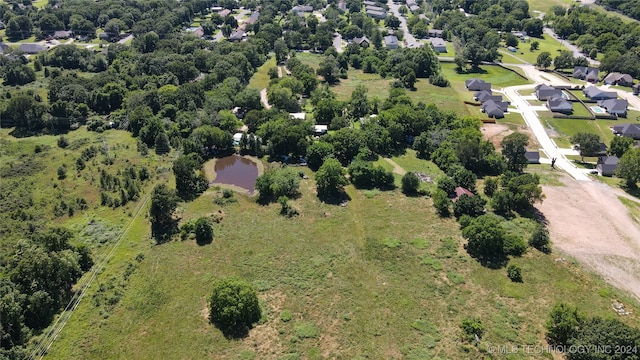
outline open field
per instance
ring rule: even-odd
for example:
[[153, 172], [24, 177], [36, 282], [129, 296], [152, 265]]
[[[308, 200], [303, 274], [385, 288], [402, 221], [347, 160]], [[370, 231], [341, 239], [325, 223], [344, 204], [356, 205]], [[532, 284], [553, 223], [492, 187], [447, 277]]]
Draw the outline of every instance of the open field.
[[275, 57], [270, 57], [263, 65], [258, 68], [256, 72], [251, 79], [248, 85], [248, 87], [260, 90], [268, 87], [270, 80], [268, 73], [270, 68], [276, 67], [276, 61]]
[[537, 15], [535, 12], [536, 11], [547, 13], [549, 12], [552, 6], [556, 5], [561, 6], [567, 8], [576, 3], [572, 0], [545, 0], [541, 1], [537, 0], [528, 0], [529, 5], [530, 7], [530, 11], [534, 17]]
[[[572, 302], [592, 315], [612, 317], [611, 301], [622, 301], [633, 314], [622, 320], [636, 322], [637, 307], [631, 299], [583, 270], [573, 261], [556, 261], [562, 254], [545, 255], [533, 250], [513, 261], [523, 269], [524, 284], [512, 283], [502, 270], [484, 269], [464, 252], [458, 226], [453, 219], [441, 219], [435, 214], [430, 199], [405, 197], [398, 191], [359, 191], [349, 186], [347, 190], [351, 198], [346, 207], [321, 204], [314, 195], [313, 174], [305, 169], [311, 179], [302, 181], [302, 196], [291, 203], [302, 213], [298, 218], [287, 219], [278, 215], [278, 205], [260, 206], [246, 196], [236, 195], [239, 202], [221, 207], [213, 204], [211, 190], [192, 202], [180, 205], [179, 212], [184, 222], [206, 214], [219, 213], [223, 219], [216, 227], [213, 244], [198, 247], [193, 240], [178, 241], [148, 248], [147, 221], [138, 221], [129, 246], [144, 250], [144, 259], [137, 263], [121, 301], [106, 315], [100, 314], [88, 296], [49, 352], [48, 358], [168, 358], [255, 359], [300, 358], [318, 359], [325, 358], [478, 358], [482, 356], [474, 346], [461, 343], [459, 325], [466, 316], [478, 316], [487, 330], [482, 343], [503, 345], [544, 344], [544, 323], [551, 305], [558, 300]], [[255, 285], [261, 298], [264, 315], [260, 324], [242, 340], [228, 340], [206, 320], [206, 299], [212, 279], [229, 275], [241, 276]], [[427, 162], [417, 159], [409, 152], [392, 160], [410, 170], [431, 171]], [[528, 235], [534, 227], [530, 219], [515, 219], [508, 230]], [[116, 268], [123, 258], [110, 265]]]
[[[529, 42], [519, 42], [519, 46], [517, 48], [517, 52], [513, 53], [509, 52], [506, 48], [501, 48], [500, 51], [503, 55], [502, 62], [507, 63], [522, 63], [518, 58], [534, 65], [537, 60], [538, 55], [543, 52], [549, 52], [553, 58], [561, 51], [565, 49], [560, 43], [560, 42], [545, 34], [544, 34], [542, 38], [537, 38], [531, 37]], [[539, 42], [539, 46], [538, 50], [530, 51], [530, 44], [535, 41]]]
[[618, 120], [607, 120], [599, 119], [593, 120], [571, 119], [551, 118], [551, 116], [547, 114], [542, 114], [541, 119], [543, 123], [555, 130], [557, 132], [556, 136], [552, 136], [558, 145], [564, 147], [569, 147], [569, 138], [579, 132], [587, 132], [597, 134], [604, 143], [608, 144], [614, 136], [609, 127], [621, 122]]

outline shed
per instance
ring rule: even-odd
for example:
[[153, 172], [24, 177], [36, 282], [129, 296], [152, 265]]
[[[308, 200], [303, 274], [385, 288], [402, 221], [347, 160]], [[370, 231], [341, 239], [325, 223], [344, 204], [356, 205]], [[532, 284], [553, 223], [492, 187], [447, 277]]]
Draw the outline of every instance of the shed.
[[539, 164], [540, 162], [540, 153], [537, 151], [527, 151], [525, 152], [525, 156], [527, 159], [529, 164]]

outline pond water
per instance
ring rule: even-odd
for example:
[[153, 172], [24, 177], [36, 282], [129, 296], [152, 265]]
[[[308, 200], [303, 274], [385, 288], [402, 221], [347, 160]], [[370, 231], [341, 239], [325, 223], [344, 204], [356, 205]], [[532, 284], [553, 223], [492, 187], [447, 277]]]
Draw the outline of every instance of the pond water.
[[249, 194], [253, 194], [255, 187], [255, 183], [259, 173], [257, 164], [250, 160], [237, 155], [227, 156], [216, 160], [214, 170], [216, 174], [216, 177], [213, 183], [220, 184], [231, 184], [242, 188], [248, 190]]

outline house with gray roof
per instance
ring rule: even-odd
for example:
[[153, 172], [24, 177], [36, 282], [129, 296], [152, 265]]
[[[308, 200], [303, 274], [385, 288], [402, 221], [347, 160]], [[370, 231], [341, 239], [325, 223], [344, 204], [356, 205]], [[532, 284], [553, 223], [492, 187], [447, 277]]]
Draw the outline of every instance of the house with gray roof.
[[475, 91], [486, 90], [491, 91], [491, 83], [488, 83], [483, 80], [482, 80], [475, 78], [471, 78], [473, 79], [465, 80], [465, 84], [466, 88], [470, 91]]
[[605, 91], [598, 88], [594, 86], [589, 86], [583, 90], [584, 95], [588, 98], [592, 100], [597, 100], [616, 99], [618, 94], [614, 91]]
[[432, 38], [442, 38], [443, 36], [443, 30], [439, 29], [429, 29], [428, 32], [428, 36]]
[[550, 111], [555, 112], [566, 114], [570, 114], [573, 112], [572, 103], [567, 100], [561, 96], [554, 96], [547, 99], [547, 107]]
[[603, 79], [603, 83], [606, 85], [614, 85], [625, 86], [629, 87], [633, 85], [633, 78], [632, 76], [628, 74], [624, 74], [615, 72], [611, 72]]
[[491, 90], [481, 90], [474, 93], [473, 97], [475, 101], [481, 101], [481, 102], [487, 99], [489, 99], [492, 94]]
[[250, 16], [245, 22], [247, 24], [254, 24], [258, 19], [260, 14], [258, 11], [254, 11]]
[[353, 39], [353, 42], [363, 47], [368, 47], [370, 44], [370, 40], [365, 36], [361, 37], [357, 37]]
[[2, 42], [0, 42], [0, 55], [4, 55], [6, 53], [10, 52], [11, 50], [10, 46]]
[[537, 99], [540, 100], [548, 100], [549, 98], [559, 96], [557, 97], [562, 97], [562, 90], [544, 84], [540, 84], [535, 87], [535, 91]]
[[232, 32], [228, 38], [229, 41], [238, 42], [238, 41], [242, 41], [246, 35], [245, 31], [238, 29]]
[[374, 1], [367, 0], [363, 1], [363, 3], [365, 6], [377, 6], [377, 3]]
[[54, 38], [57, 39], [67, 39], [71, 37], [72, 35], [72, 31], [55, 31], [53, 35]]
[[24, 43], [19, 46], [19, 50], [26, 54], [35, 54], [46, 51], [49, 49], [45, 46], [43, 46], [38, 44], [28, 43]]
[[598, 80], [599, 69], [595, 68], [579, 66], [575, 66], [573, 72], [573, 77], [591, 82], [597, 82]]
[[621, 124], [619, 125], [615, 125], [611, 128], [614, 134], [621, 136], [629, 137], [635, 140], [640, 140], [640, 124]]
[[598, 101], [598, 106], [599, 106], [607, 111], [607, 113], [621, 117], [626, 117], [627, 115], [628, 101], [625, 99], [609, 99], [603, 100]]
[[485, 113], [488, 117], [499, 119], [500, 118], [504, 118], [504, 110], [500, 107], [501, 106], [492, 100], [487, 100], [489, 101], [485, 101], [482, 105], [481, 111]]
[[600, 156], [596, 165], [596, 169], [599, 175], [604, 176], [612, 176], [618, 168], [619, 158], [615, 156]]
[[313, 6], [307, 5], [296, 5], [298, 6], [294, 6], [291, 10], [294, 14], [309, 12], [313, 12]]
[[398, 38], [394, 35], [389, 35], [384, 37], [385, 46], [390, 49], [397, 49], [398, 47]]
[[430, 38], [426, 41], [428, 41], [435, 52], [440, 53], [446, 53], [447, 51], [446, 42], [444, 39], [440, 38]]
[[385, 19], [387, 15], [387, 12], [385, 11], [373, 10], [367, 9], [366, 12], [367, 15], [373, 18], [378, 19]]

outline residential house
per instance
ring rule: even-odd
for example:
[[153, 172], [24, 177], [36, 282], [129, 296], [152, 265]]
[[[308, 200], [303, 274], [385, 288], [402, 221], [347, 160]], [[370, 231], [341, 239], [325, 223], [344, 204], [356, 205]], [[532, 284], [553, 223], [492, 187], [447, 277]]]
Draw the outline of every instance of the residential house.
[[260, 14], [258, 11], [254, 11], [250, 16], [245, 22], [247, 24], [254, 24], [258, 19]]
[[540, 153], [537, 151], [527, 151], [525, 152], [525, 156], [527, 159], [529, 164], [539, 164], [540, 162]]
[[492, 96], [492, 94], [491, 90], [481, 90], [474, 93], [473, 97], [475, 101], [480, 101], [480, 102], [484, 101], [488, 99]]
[[584, 95], [590, 99], [593, 100], [597, 100], [616, 99], [618, 94], [614, 91], [605, 91], [598, 88], [594, 86], [589, 86], [583, 90]]
[[537, 99], [540, 100], [547, 100], [552, 97], [562, 97], [562, 90], [544, 84], [540, 84], [535, 87], [535, 91]]
[[328, 125], [314, 125], [314, 135], [319, 136], [326, 134], [327, 134], [328, 130]]
[[602, 80], [605, 85], [615, 85], [631, 87], [633, 84], [633, 79], [632, 75], [614, 72], [610, 73]]
[[24, 43], [19, 46], [19, 50], [26, 54], [35, 54], [46, 51], [49, 49], [45, 46], [43, 46], [38, 44], [28, 43]]
[[231, 10], [227, 9], [225, 9], [218, 12], [218, 13], [221, 17], [225, 18], [231, 14]]
[[229, 41], [238, 42], [238, 41], [242, 41], [246, 35], [245, 31], [237, 29], [232, 32], [228, 38]]
[[398, 47], [398, 38], [394, 35], [389, 35], [384, 37], [385, 46], [390, 49], [397, 49]]
[[596, 169], [599, 175], [604, 176], [612, 176], [618, 168], [619, 158], [615, 156], [600, 156], [596, 165]]
[[385, 11], [371, 10], [367, 9], [366, 12], [367, 15], [373, 18], [378, 19], [385, 19], [387, 15], [387, 12]]
[[526, 31], [512, 31], [512, 34], [516, 36], [520, 41], [525, 41], [529, 39], [528, 35]]
[[547, 107], [550, 111], [555, 112], [566, 114], [570, 114], [573, 112], [572, 103], [568, 101], [564, 98], [560, 96], [554, 96], [547, 99]]
[[443, 36], [443, 30], [437, 29], [429, 29], [428, 32], [428, 36], [432, 38], [442, 38]]
[[640, 140], [640, 124], [619, 124], [621, 125], [616, 125], [611, 128], [614, 134], [621, 136], [629, 137], [635, 140]]
[[434, 51], [438, 53], [446, 53], [447, 51], [446, 42], [444, 39], [440, 38], [429, 38], [428, 41], [431, 45]]
[[364, 2], [363, 0], [363, 5], [364, 3], [365, 7], [372, 6], [377, 6], [377, 3], [374, 1], [365, 0]]
[[604, 143], [602, 142], [601, 141], [599, 145], [599, 149], [596, 153], [596, 155], [600, 156], [604, 156], [607, 155], [608, 150], [608, 146]]
[[599, 106], [607, 111], [607, 113], [621, 117], [625, 117], [625, 119], [627, 115], [628, 101], [625, 99], [608, 99], [606, 100], [602, 100], [598, 101], [598, 106]]
[[416, 4], [414, 3], [410, 5], [407, 5], [409, 9], [412, 13], [414, 13], [420, 10], [420, 7]]
[[386, 12], [386, 9], [378, 6], [366, 6], [365, 10], [366, 9], [368, 11], [370, 10], [375, 11]]
[[294, 6], [291, 11], [295, 14], [308, 12], [313, 12], [313, 6], [305, 5], [296, 5], [298, 6]]
[[501, 96], [490, 96], [492, 97], [482, 102], [482, 104], [481, 108], [486, 108], [487, 106], [494, 105], [500, 108], [503, 112], [507, 112], [508, 108], [509, 102], [501, 100]]
[[489, 101], [485, 101], [482, 105], [481, 111], [485, 113], [488, 117], [499, 119], [500, 118], [504, 118], [504, 112], [502, 108], [497, 103], [492, 100], [487, 100]]
[[419, 17], [419, 19], [424, 20], [428, 23], [430, 23], [430, 18], [423, 14], [421, 14], [417, 17]]
[[72, 31], [55, 31], [53, 37], [56, 39], [67, 39], [71, 37], [72, 35]]
[[357, 37], [353, 39], [353, 42], [357, 44], [362, 47], [368, 47], [370, 44], [370, 40], [365, 36], [361, 37]]
[[594, 83], [598, 81], [598, 76], [599, 70], [595, 68], [579, 66], [576, 66], [575, 68], [574, 66], [573, 77], [576, 78]]
[[634, 96], [635, 95], [639, 95], [640, 93], [640, 83], [636, 84], [632, 86]]
[[347, 8], [346, 3], [346, 1], [339, 1], [337, 6], [340, 11], [345, 12], [346, 12]]
[[479, 79], [475, 78], [473, 78], [465, 81], [465, 85], [468, 90], [473, 91], [487, 90], [490, 91], [491, 89], [491, 84]]
[[464, 195], [472, 197], [473, 196], [475, 196], [475, 194], [469, 190], [465, 188], [461, 187], [456, 187], [455, 190], [455, 197], [451, 200], [454, 202], [456, 202], [460, 197]]

